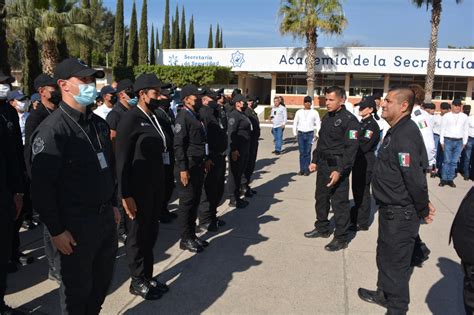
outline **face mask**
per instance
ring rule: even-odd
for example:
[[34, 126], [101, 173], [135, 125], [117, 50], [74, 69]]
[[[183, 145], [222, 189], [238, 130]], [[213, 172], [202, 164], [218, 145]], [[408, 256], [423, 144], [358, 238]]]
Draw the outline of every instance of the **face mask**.
[[115, 95], [114, 94], [111, 98], [111, 103], [114, 104], [117, 102], [117, 96]]
[[55, 90], [56, 91], [54, 91], [50, 93], [51, 95], [49, 99], [50, 102], [57, 106], [58, 106], [61, 101], [62, 97], [60, 92]]
[[138, 98], [136, 96], [133, 98], [129, 98], [131, 99], [127, 100], [128, 105], [132, 107], [136, 106], [138, 103]]
[[26, 107], [26, 102], [17, 101], [15, 106], [19, 111], [24, 112]]
[[210, 101], [208, 104], [208, 105], [211, 109], [216, 110], [218, 107], [218, 103], [214, 101]]
[[150, 99], [149, 103], [146, 104], [149, 110], [153, 112], [158, 109], [159, 105], [160, 105], [160, 101], [156, 99]]
[[196, 113], [200, 113], [199, 112], [202, 106], [202, 100], [198, 98], [198, 99], [195, 100], [195, 102], [194, 109]]
[[6, 99], [7, 95], [7, 94], [10, 90], [10, 86], [7, 84], [0, 84], [0, 99]]
[[73, 95], [74, 98], [76, 102], [82, 106], [86, 107], [87, 106], [93, 104], [97, 97], [97, 92], [95, 83], [93, 82], [94, 83], [84, 84], [77, 84], [71, 83], [79, 87], [79, 94], [77, 95]]

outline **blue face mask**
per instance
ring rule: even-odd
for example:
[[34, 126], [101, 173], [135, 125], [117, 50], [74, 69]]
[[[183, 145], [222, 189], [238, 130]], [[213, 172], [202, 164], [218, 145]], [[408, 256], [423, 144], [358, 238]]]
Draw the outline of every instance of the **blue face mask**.
[[86, 107], [87, 106], [93, 104], [97, 97], [97, 93], [96, 86], [94, 82], [87, 84], [77, 84], [71, 83], [79, 87], [79, 94], [77, 95], [73, 95], [74, 98], [76, 102], [82, 106]]
[[136, 97], [132, 98], [129, 98], [131, 99], [127, 100], [128, 105], [132, 107], [136, 106], [138, 103], [138, 98]]

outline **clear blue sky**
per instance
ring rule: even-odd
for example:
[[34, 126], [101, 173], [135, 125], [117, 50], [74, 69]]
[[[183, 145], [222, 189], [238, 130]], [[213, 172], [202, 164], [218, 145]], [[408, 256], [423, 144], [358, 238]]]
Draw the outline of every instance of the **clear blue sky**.
[[[280, 0], [241, 0], [237, 1], [223, 0], [170, 0], [170, 19], [175, 13], [176, 4], [179, 4], [180, 16], [182, 6], [185, 6], [187, 23], [186, 27], [189, 28], [189, 19], [193, 13], [195, 24], [196, 47], [207, 47], [209, 26], [212, 22], [214, 33], [217, 22], [223, 28], [224, 44], [228, 47], [283, 47], [304, 46], [304, 41], [287, 36], [280, 36], [278, 11]], [[349, 23], [342, 36], [332, 37], [321, 35], [318, 40], [318, 46], [335, 47], [345, 43], [358, 42], [366, 46], [379, 47], [428, 47], [430, 32], [430, 12], [424, 7], [419, 9], [412, 4], [411, 0], [342, 0], [343, 7]], [[443, 0], [443, 9], [439, 37], [439, 47], [456, 46], [474, 46], [474, 0], [463, 0], [461, 4], [456, 5], [455, 0]], [[149, 31], [152, 23], [160, 28], [160, 39], [164, 16], [165, 0], [148, 0], [148, 9]], [[129, 24], [133, 0], [124, 0], [125, 10], [125, 23]], [[105, 6], [115, 13], [116, 0], [103, 0]], [[140, 20], [142, 0], [137, 0], [138, 24]]]

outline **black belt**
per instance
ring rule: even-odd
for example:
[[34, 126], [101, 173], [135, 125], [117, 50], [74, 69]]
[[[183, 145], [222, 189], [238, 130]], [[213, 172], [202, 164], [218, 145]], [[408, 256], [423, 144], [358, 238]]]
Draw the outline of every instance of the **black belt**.
[[455, 141], [460, 141], [463, 139], [461, 138], [455, 138], [445, 137], [443, 138], [448, 140]]
[[298, 131], [298, 133], [306, 134], [310, 133], [314, 133], [314, 131], [302, 132], [304, 131]]
[[417, 215], [417, 213], [413, 205], [405, 206], [396, 206], [385, 205], [380, 207], [379, 215], [381, 215], [388, 220], [392, 220], [396, 218], [399, 218], [407, 220], [411, 219], [413, 215]]
[[329, 154], [321, 153], [320, 157], [325, 160], [339, 158], [343, 156], [343, 154]]

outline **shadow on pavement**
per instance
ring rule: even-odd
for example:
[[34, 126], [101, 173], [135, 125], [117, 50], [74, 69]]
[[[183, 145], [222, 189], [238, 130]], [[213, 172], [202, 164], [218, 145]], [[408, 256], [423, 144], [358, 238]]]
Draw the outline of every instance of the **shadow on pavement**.
[[158, 314], [162, 313], [179, 314], [201, 314], [217, 301], [226, 291], [235, 274], [243, 272], [262, 263], [246, 253], [250, 247], [268, 240], [269, 239], [259, 233], [261, 225], [279, 220], [274, 217], [266, 214], [271, 208], [272, 204], [281, 202], [273, 196], [282, 191], [292, 180], [295, 173], [281, 175], [256, 188], [258, 192], [272, 192], [262, 197], [256, 196], [250, 199], [250, 205], [244, 209], [236, 209], [227, 213], [221, 218], [227, 222], [218, 235], [209, 232], [202, 236], [205, 240], [212, 237], [209, 247], [202, 253], [193, 255], [189, 258], [174, 265], [162, 273], [159, 277], [161, 281], [166, 281], [170, 287], [170, 291], [157, 302], [144, 301], [132, 308], [127, 310], [124, 314]]
[[456, 314], [465, 314], [463, 306], [463, 273], [460, 264], [448, 258], [440, 257], [437, 265], [442, 273], [443, 277], [430, 288], [426, 298], [426, 302], [433, 315]]

